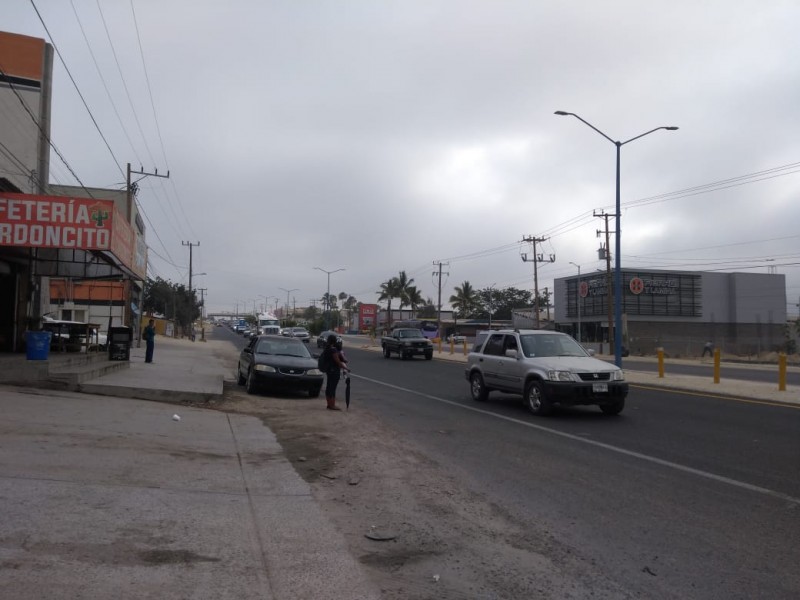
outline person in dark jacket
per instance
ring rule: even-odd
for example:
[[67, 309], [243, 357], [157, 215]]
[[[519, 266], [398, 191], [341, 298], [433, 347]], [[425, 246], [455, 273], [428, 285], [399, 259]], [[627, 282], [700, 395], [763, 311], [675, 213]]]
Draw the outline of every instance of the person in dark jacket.
[[338, 343], [338, 337], [334, 334], [330, 334], [327, 339], [325, 348], [323, 352], [328, 353], [325, 394], [328, 410], [341, 410], [336, 405], [336, 390], [341, 377], [342, 371], [348, 372], [346, 361]]
[[146, 348], [145, 363], [152, 363], [154, 350], [155, 326], [154, 319], [150, 319], [148, 326], [144, 328], [143, 336], [146, 342]]

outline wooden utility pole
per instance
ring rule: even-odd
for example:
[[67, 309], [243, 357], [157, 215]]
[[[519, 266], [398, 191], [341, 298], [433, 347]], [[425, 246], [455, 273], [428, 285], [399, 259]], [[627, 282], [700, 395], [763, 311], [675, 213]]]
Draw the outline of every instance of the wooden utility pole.
[[441, 321], [441, 316], [442, 298], [441, 300], [442, 275], [449, 275], [449, 272], [444, 273], [442, 272], [443, 262], [434, 262], [433, 265], [438, 266], [438, 270], [432, 273], [434, 276], [438, 275], [438, 289], [437, 312], [437, 335], [440, 339], [442, 338]]
[[[181, 241], [183, 246], [188, 246], [190, 255], [189, 266], [189, 293], [190, 315], [190, 320], [192, 315], [194, 306], [194, 295], [192, 285], [192, 258], [193, 254], [192, 251], [194, 246], [199, 246], [201, 242], [194, 243]], [[192, 323], [193, 319], [189, 322]]]
[[[127, 217], [128, 224], [133, 228], [134, 224], [133, 205], [134, 205], [137, 188], [136, 184], [131, 181], [131, 174], [138, 174], [144, 177], [149, 176], [165, 178], [169, 178], [169, 170], [166, 175], [159, 174], [156, 168], [153, 173], [145, 172], [142, 167], [137, 171], [131, 169], [131, 164], [127, 162], [126, 183]], [[138, 331], [137, 338], [137, 347], [141, 347], [141, 315], [143, 314], [144, 292], [147, 266], [145, 263], [145, 278], [142, 282], [142, 294], [138, 303], [139, 313], [135, 320]], [[130, 287], [128, 287], [128, 298], [125, 299], [124, 305], [130, 305], [131, 296]]]
[[[614, 336], [613, 307], [611, 257], [609, 248], [610, 236], [608, 221], [612, 215], [604, 212], [598, 213], [594, 212], [593, 216], [603, 218], [605, 222], [605, 239], [606, 239], [604, 252], [605, 256], [607, 269], [606, 278], [607, 295], [608, 327], [608, 339], [609, 347], [612, 347]], [[600, 237], [602, 230], [597, 230], [597, 237]]]
[[538, 285], [538, 269], [537, 267], [539, 262], [555, 262], [555, 255], [552, 254], [546, 259], [543, 254], [537, 254], [537, 243], [542, 243], [549, 238], [537, 238], [533, 236], [525, 236], [522, 241], [532, 243], [533, 251], [531, 258], [528, 258], [528, 255], [524, 253], [521, 256], [523, 262], [533, 262], [534, 266], [534, 294], [535, 328], [540, 330], [540, 311]]

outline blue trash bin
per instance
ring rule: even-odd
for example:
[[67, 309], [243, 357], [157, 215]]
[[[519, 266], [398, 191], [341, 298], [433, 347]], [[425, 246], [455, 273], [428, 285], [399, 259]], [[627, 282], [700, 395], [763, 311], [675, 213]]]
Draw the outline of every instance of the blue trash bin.
[[26, 331], [25, 333], [27, 360], [47, 360], [49, 355], [50, 343], [52, 333], [48, 331]]

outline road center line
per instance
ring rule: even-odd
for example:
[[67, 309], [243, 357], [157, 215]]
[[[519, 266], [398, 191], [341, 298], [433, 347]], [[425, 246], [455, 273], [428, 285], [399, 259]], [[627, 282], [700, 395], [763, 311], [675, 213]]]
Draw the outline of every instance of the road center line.
[[672, 469], [775, 498], [795, 504], [800, 506], [800, 499], [786, 494], [737, 480], [683, 465], [616, 446], [564, 432], [478, 408], [470, 406], [413, 390], [359, 375], [351, 374], [352, 377], [442, 403], [466, 410], [507, 421], [533, 429], [635, 458]]

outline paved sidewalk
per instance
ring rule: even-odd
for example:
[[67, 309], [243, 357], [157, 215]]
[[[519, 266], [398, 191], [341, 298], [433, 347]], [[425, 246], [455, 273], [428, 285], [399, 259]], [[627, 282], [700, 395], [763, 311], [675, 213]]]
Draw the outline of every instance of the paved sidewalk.
[[145, 343], [131, 349], [130, 368], [111, 373], [85, 382], [79, 386], [80, 391], [97, 394], [158, 401], [195, 403], [215, 400], [222, 401], [223, 379], [233, 377], [231, 369], [226, 367], [218, 351], [223, 343], [227, 352], [235, 351], [229, 343], [215, 341], [192, 341], [188, 339], [176, 339], [160, 336], [156, 340], [153, 363], [144, 363]]
[[130, 369], [84, 384], [84, 390], [101, 390], [114, 396], [0, 385], [0, 560], [3, 566], [0, 597], [18, 600], [121, 598], [216, 600], [378, 599], [380, 595], [348, 549], [344, 538], [318, 506], [307, 483], [294, 470], [272, 432], [258, 418], [162, 402], [144, 402], [131, 396], [176, 401], [221, 397], [223, 379], [234, 377], [215, 351], [215, 345], [230, 343], [157, 339], [154, 364], [143, 363], [144, 348], [134, 349]]

